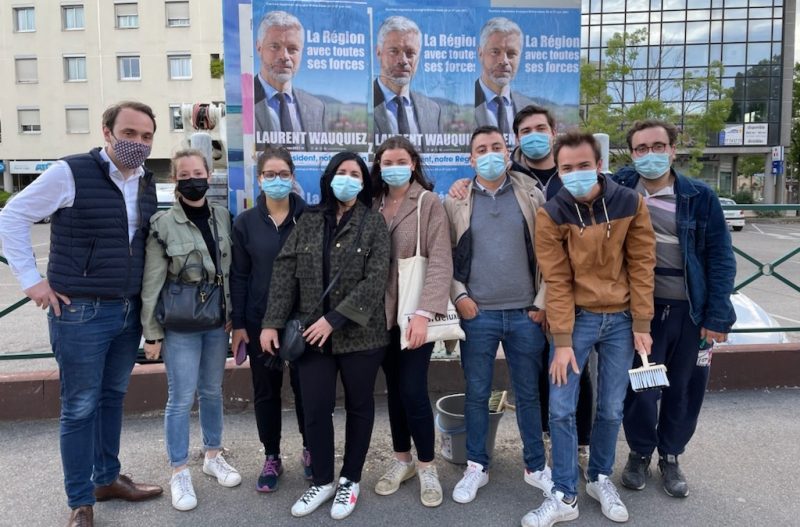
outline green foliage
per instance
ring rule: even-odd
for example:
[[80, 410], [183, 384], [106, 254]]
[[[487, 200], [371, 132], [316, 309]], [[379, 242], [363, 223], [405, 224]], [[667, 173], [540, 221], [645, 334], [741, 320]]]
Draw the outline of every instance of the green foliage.
[[[609, 40], [602, 64], [584, 62], [581, 67], [581, 79], [582, 129], [594, 133], [601, 132], [609, 135], [612, 148], [610, 153], [612, 167], [630, 161], [625, 140], [626, 131], [635, 120], [658, 119], [677, 123], [681, 130], [677, 147], [688, 155], [686, 175], [699, 176], [702, 170], [701, 157], [709, 136], [722, 130], [731, 110], [730, 90], [723, 88], [721, 81], [724, 66], [719, 62], [711, 63], [707, 69], [695, 73], [689, 71], [681, 78], [661, 78], [657, 69], [660, 65], [666, 68], [677, 58], [671, 56], [671, 50], [662, 49], [657, 57], [650, 56], [651, 68], [633, 68], [644, 63], [648, 48], [649, 34], [647, 29], [643, 28], [631, 33], [617, 33]], [[671, 106], [661, 101], [661, 92], [678, 89], [683, 93], [684, 103]]]
[[763, 174], [765, 169], [765, 160], [764, 155], [747, 155], [739, 158], [737, 171], [740, 176], [752, 176], [756, 174]]
[[737, 204], [753, 204], [754, 202], [753, 195], [751, 191], [747, 190], [740, 190], [730, 196]]
[[10, 198], [11, 194], [7, 192], [0, 190], [0, 207], [5, 206], [6, 202]]
[[785, 157], [787, 165], [791, 166], [793, 170], [787, 172], [787, 177], [790, 173], [794, 174], [794, 178], [797, 179], [798, 170], [800, 170], [800, 63], [795, 63], [794, 67], [793, 82], [792, 109], [792, 113], [793, 119], [792, 124], [789, 150]]
[[212, 58], [210, 64], [210, 73], [212, 78], [217, 79], [221, 79], [224, 74], [224, 59], [218, 58]]

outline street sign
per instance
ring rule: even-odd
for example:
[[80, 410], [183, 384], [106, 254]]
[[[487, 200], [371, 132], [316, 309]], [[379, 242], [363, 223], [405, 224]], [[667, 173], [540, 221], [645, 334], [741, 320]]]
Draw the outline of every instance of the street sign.
[[774, 160], [772, 163], [772, 174], [775, 175], [779, 175], [783, 173], [783, 161], [781, 160]]
[[778, 161], [783, 161], [784, 159], [784, 147], [782, 146], [773, 146], [772, 149], [772, 160], [773, 162]]

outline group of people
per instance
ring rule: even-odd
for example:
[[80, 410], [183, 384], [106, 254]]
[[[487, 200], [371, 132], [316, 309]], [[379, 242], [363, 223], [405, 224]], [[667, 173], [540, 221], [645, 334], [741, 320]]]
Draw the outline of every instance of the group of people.
[[[486, 450], [493, 365], [501, 343], [509, 367], [522, 446], [524, 481], [544, 492], [544, 502], [522, 518], [522, 526], [541, 527], [578, 518], [578, 481], [582, 472], [588, 495], [599, 502], [604, 516], [624, 522], [629, 514], [612, 480], [618, 429], [623, 425], [630, 452], [620, 482], [632, 490], [644, 489], [656, 450], [665, 492], [683, 498], [690, 492], [678, 462], [695, 429], [708, 376], [707, 346], [724, 340], [736, 318], [729, 300], [736, 266], [719, 200], [710, 188], [673, 170], [678, 130], [669, 123], [652, 120], [634, 123], [627, 137], [633, 164], [610, 177], [603, 172], [599, 146], [591, 134], [572, 132], [559, 136], [549, 110], [531, 104], [519, 110], [512, 123], [517, 147], [510, 152], [500, 127], [478, 126], [470, 140], [470, 162], [476, 177], [455, 182], [443, 204], [426, 177], [420, 155], [409, 139], [395, 135], [378, 146], [371, 169], [356, 152], [336, 153], [320, 176], [321, 203], [308, 206], [294, 190], [294, 162], [285, 147], [267, 146], [257, 157], [259, 192], [255, 206], [232, 219], [226, 208], [208, 202], [209, 165], [200, 151], [180, 150], [171, 161], [177, 199], [169, 210], [157, 212], [153, 175], [144, 168], [156, 128], [152, 109], [134, 101], [110, 106], [102, 118], [106, 146], [56, 162], [0, 213], [0, 229], [5, 255], [26, 294], [48, 313], [51, 342], [60, 370], [62, 406], [60, 444], [71, 526], [92, 525], [95, 500], [141, 500], [161, 495], [161, 486], [137, 483], [120, 473], [119, 451], [123, 400], [142, 334], [147, 358], [163, 357], [169, 389], [164, 424], [172, 506], [183, 511], [198, 506], [189, 467], [189, 416], [197, 394], [204, 452], [203, 471], [227, 488], [241, 484], [241, 474], [223, 459], [223, 379], [230, 333], [233, 350], [246, 349], [252, 373], [256, 425], [265, 456], [255, 490], [275, 492], [283, 472], [280, 443], [283, 370], [288, 367], [303, 444], [296, 446], [309, 487], [292, 506], [291, 515], [304, 517], [332, 499], [331, 517], [342, 520], [355, 509], [374, 424], [374, 385], [380, 367], [386, 378], [393, 456], [374, 489], [381, 497], [395, 493], [403, 482], [418, 476], [421, 504], [431, 508], [443, 503], [443, 489], [436, 470], [434, 420], [426, 382], [432, 349], [427, 325], [454, 303], [465, 335], [460, 354], [464, 373], [467, 468], [452, 490], [453, 501], [469, 504], [489, 481], [490, 453]], [[169, 327], [160, 298], [169, 283], [211, 281], [218, 285], [224, 315], [219, 323], [186, 331]], [[398, 261], [415, 256], [427, 257], [428, 263], [417, 309], [398, 318]], [[628, 370], [639, 363], [635, 351], [668, 368], [669, 388], [639, 393], [629, 389]], [[51, 248], [46, 279], [38, 274], [30, 241], [31, 224], [51, 215]], [[336, 479], [333, 417], [338, 376], [344, 385], [346, 421], [343, 465]], [[279, 355], [291, 319], [303, 320], [304, 353], [288, 364]], [[596, 411], [587, 361], [592, 350], [597, 354]]]

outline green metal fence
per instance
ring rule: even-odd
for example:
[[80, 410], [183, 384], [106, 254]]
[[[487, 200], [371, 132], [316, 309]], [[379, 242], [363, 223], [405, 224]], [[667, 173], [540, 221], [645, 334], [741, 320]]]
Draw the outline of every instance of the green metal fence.
[[[734, 244], [734, 252], [749, 262], [756, 266], [756, 271], [741, 281], [735, 284], [734, 290], [738, 291], [760, 278], [771, 277], [780, 281], [800, 293], [800, 286], [776, 270], [781, 265], [800, 252], [800, 239], [798, 245], [784, 255], [771, 262], [762, 262], [749, 254]], [[722, 205], [723, 210], [743, 210], [759, 212], [771, 212], [794, 211], [800, 216], [800, 205], [795, 204], [763, 205], [738, 204], [736, 205]], [[14, 360], [48, 358], [53, 358], [52, 352], [35, 352], [31, 353], [12, 353], [0, 354], [0, 360]], [[778, 328], [741, 328], [733, 329], [731, 333], [769, 333], [778, 331], [789, 332], [800, 332], [800, 326], [792, 326], [786, 327], [782, 326]], [[0, 318], [6, 317], [31, 300], [25, 297], [0, 311]], [[7, 260], [0, 255], [0, 264], [8, 265]], [[143, 353], [141, 349], [139, 359], [143, 359]]]

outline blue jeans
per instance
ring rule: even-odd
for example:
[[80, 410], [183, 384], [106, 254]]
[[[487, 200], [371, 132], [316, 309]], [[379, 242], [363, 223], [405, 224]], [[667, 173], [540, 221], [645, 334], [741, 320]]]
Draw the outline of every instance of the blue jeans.
[[51, 346], [59, 366], [61, 406], [60, 427], [60, 445], [65, 488], [70, 508], [94, 504], [94, 487], [112, 483], [120, 473], [119, 451], [124, 399], [138, 350], [141, 336], [140, 312], [141, 302], [138, 298], [110, 300], [73, 298], [70, 305], [61, 304], [61, 316], [56, 318], [51, 307], [48, 317]]
[[461, 343], [461, 360], [466, 382], [465, 414], [467, 459], [480, 464], [488, 469], [490, 459], [485, 447], [489, 424], [488, 402], [491, 394], [493, 371], [498, 345], [502, 343], [510, 373], [516, 406], [516, 415], [523, 446], [523, 457], [526, 468], [532, 471], [543, 470], [546, 461], [542, 436], [538, 381], [545, 341], [545, 337], [539, 325], [530, 320], [526, 310], [522, 309], [504, 310], [481, 310], [475, 318], [461, 321], [467, 339]]
[[228, 344], [228, 335], [222, 327], [213, 330], [192, 332], [165, 331], [163, 356], [168, 380], [168, 399], [165, 412], [165, 436], [167, 453], [171, 466], [177, 467], [187, 464], [189, 457], [189, 416], [197, 393], [199, 404], [199, 416], [205, 450], [221, 448], [223, 425], [223, 410], [222, 387]]
[[[615, 457], [615, 449], [623, 413], [623, 405], [629, 382], [628, 373], [632, 363], [634, 353], [631, 315], [628, 311], [613, 313], [595, 313], [579, 308], [575, 316], [575, 323], [572, 336], [574, 354], [580, 370], [585, 366], [592, 348], [598, 352], [597, 393], [597, 408], [591, 435], [591, 453], [588, 471], [590, 481], [595, 481], [600, 474], [611, 476]], [[550, 385], [550, 426], [552, 449], [554, 491], [561, 491], [568, 497], [576, 496], [578, 483], [577, 436], [575, 416], [581, 375], [573, 373], [568, 366], [568, 383], [562, 386]], [[550, 359], [552, 363], [555, 350], [551, 344]]]

